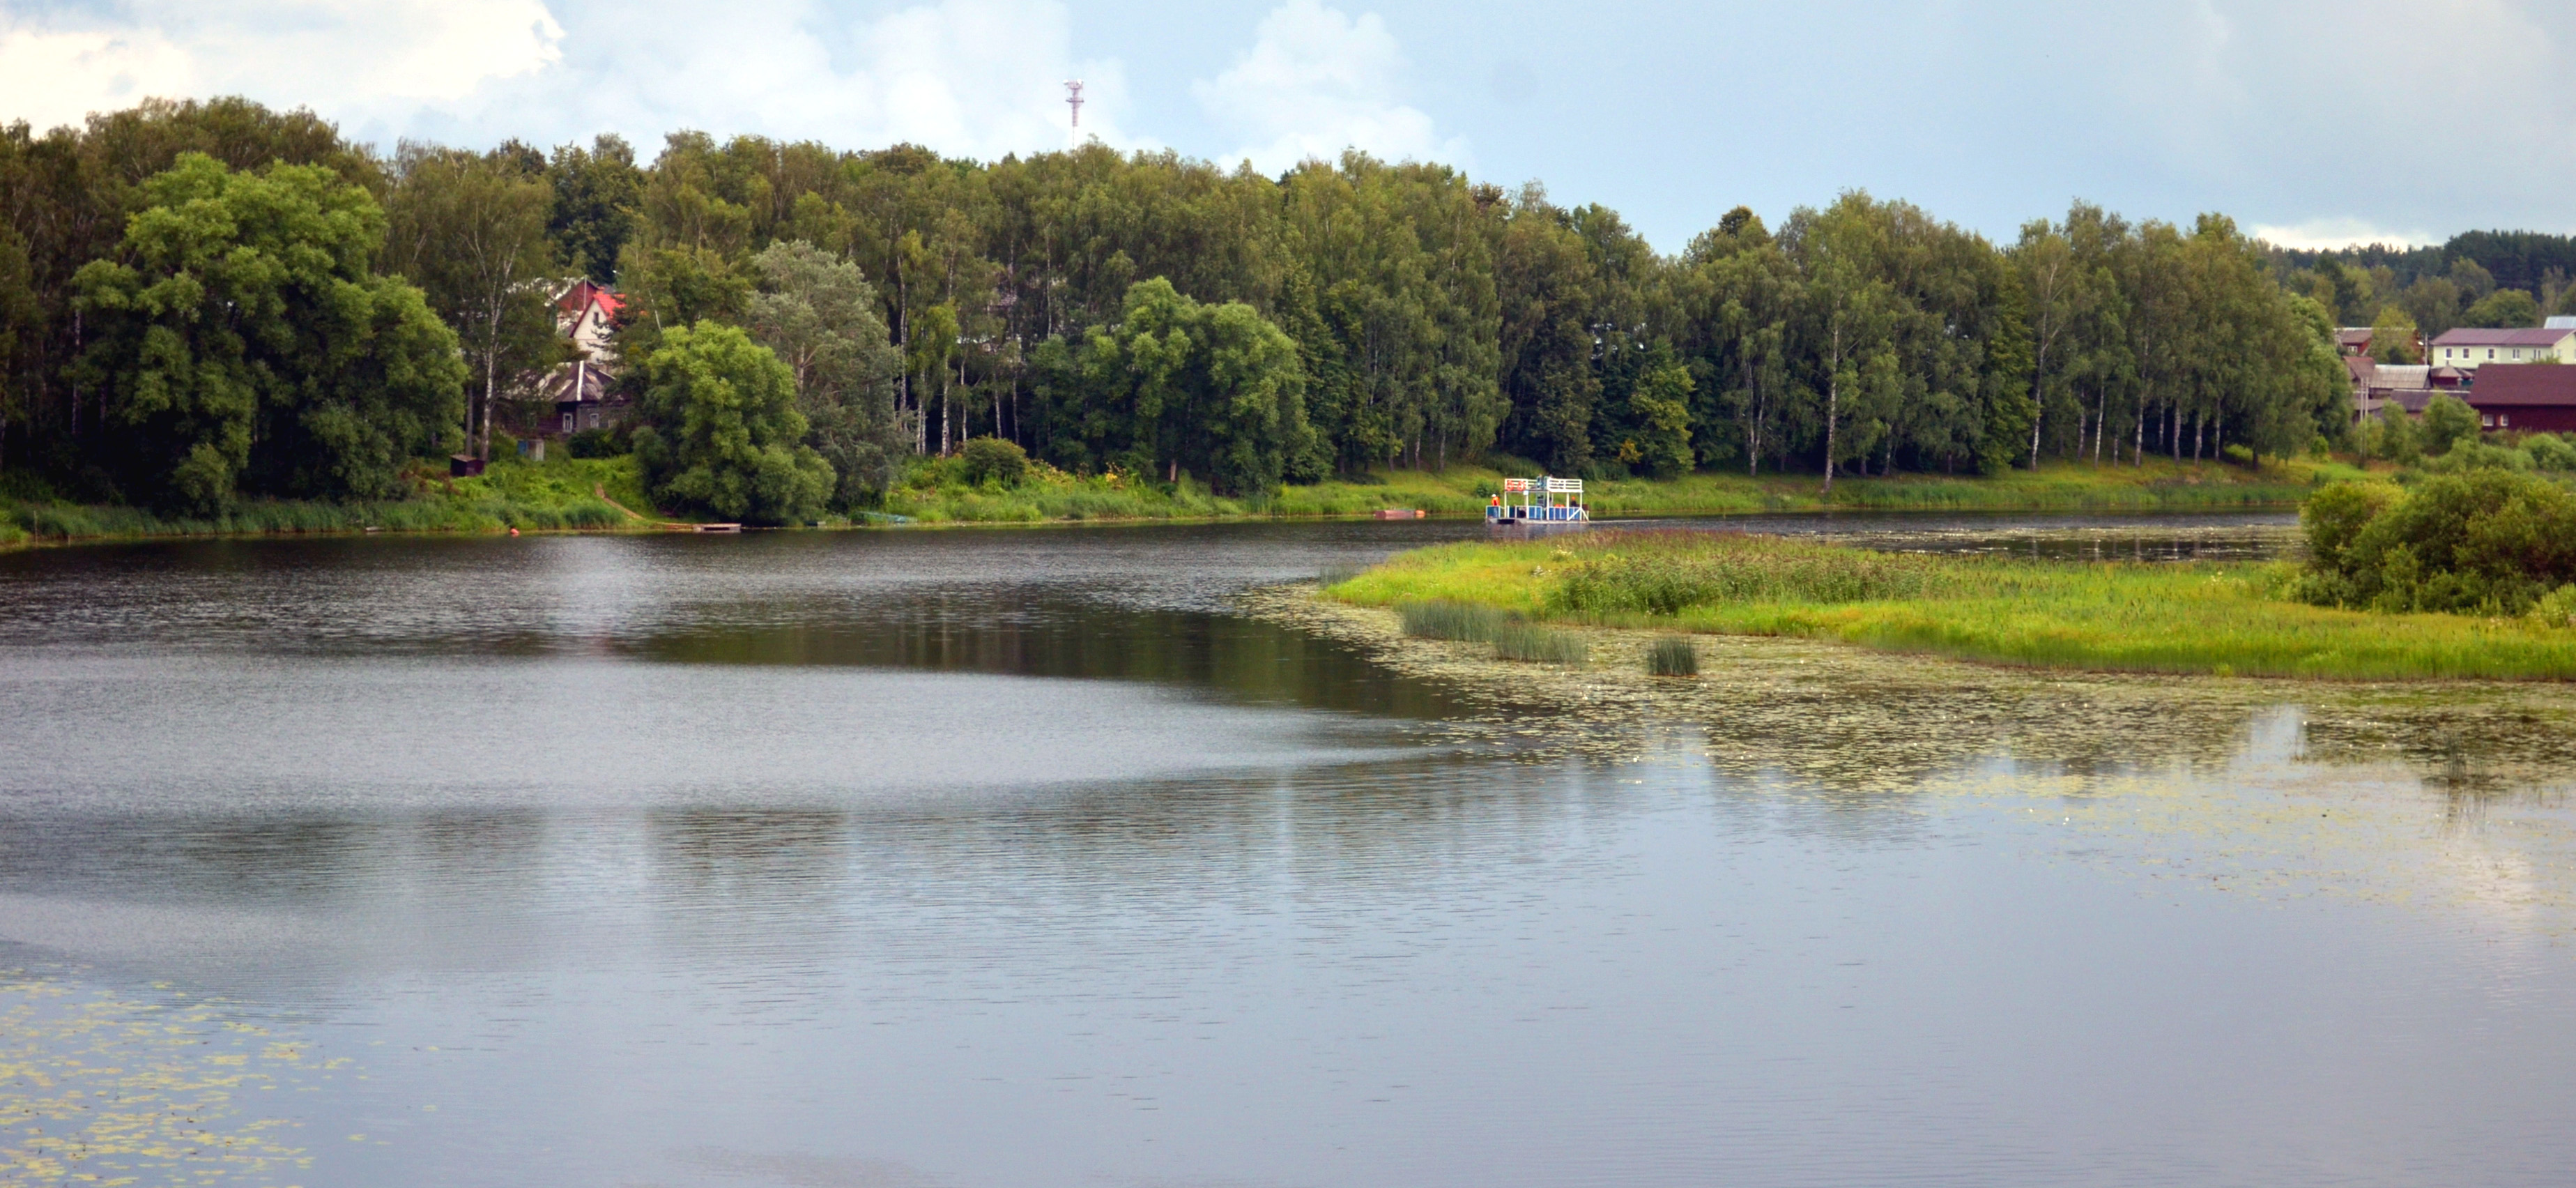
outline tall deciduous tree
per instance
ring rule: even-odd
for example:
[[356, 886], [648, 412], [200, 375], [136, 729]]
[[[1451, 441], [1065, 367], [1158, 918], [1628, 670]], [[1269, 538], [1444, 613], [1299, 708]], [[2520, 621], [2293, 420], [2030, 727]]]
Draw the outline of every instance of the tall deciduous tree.
[[819, 515], [836, 485], [830, 464], [804, 442], [809, 426], [797, 407], [796, 377], [785, 362], [737, 328], [704, 321], [668, 331], [642, 367], [645, 393], [642, 410], [645, 425], [634, 433], [634, 446], [649, 492], [666, 506], [709, 512], [751, 523], [797, 523]]
[[891, 484], [897, 459], [908, 444], [894, 418], [893, 387], [903, 372], [903, 361], [891, 343], [873, 291], [854, 265], [801, 240], [776, 242], [752, 258], [759, 289], [749, 298], [745, 322], [753, 337], [787, 364], [794, 380], [799, 410], [809, 423], [807, 440], [832, 467], [838, 479], [833, 501], [844, 508], [870, 499]]
[[240, 493], [322, 498], [384, 498], [400, 493], [399, 464], [453, 439], [463, 377], [455, 336], [431, 313], [416, 287], [371, 271], [386, 225], [375, 199], [322, 167], [276, 165], [254, 172], [234, 172], [209, 156], [191, 153], [141, 188], [146, 205], [130, 219], [118, 255], [91, 263], [77, 275], [78, 307], [96, 335], [80, 366], [84, 379], [107, 394], [106, 414], [128, 437], [117, 457], [127, 493], [197, 513], [216, 511]]
[[532, 157], [505, 149], [483, 154], [405, 143], [397, 150], [387, 208], [389, 227], [384, 268], [417, 284], [439, 316], [458, 332], [477, 385], [464, 428], [471, 452], [488, 459], [492, 416], [509, 387], [562, 357], [550, 302], [553, 283], [564, 272], [547, 231], [555, 192]]
[[1277, 489], [1289, 460], [1305, 445], [1304, 383], [1296, 343], [1246, 304], [1203, 305], [1179, 293], [1163, 278], [1134, 284], [1118, 322], [1091, 330], [1078, 345], [1051, 339], [1036, 356], [1043, 402], [1053, 423], [1052, 449], [1059, 464], [1175, 479], [1184, 471], [1201, 477], [1220, 492], [1258, 494]]

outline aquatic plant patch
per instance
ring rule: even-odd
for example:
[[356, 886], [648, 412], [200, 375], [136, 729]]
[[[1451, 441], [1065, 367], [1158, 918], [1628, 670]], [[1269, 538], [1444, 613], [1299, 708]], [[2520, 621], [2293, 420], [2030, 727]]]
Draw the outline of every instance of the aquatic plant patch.
[[1436, 601], [1476, 603], [1545, 621], [1720, 634], [1799, 637], [2041, 668], [2351, 679], [2482, 678], [2576, 680], [2576, 626], [2533, 618], [2378, 613], [2305, 604], [2289, 596], [2298, 574], [2287, 564], [2095, 562], [1891, 553], [1769, 537], [1710, 533], [1595, 532], [1580, 539], [1443, 545], [1399, 555], [1369, 572], [1329, 587], [1328, 596], [1363, 606]]

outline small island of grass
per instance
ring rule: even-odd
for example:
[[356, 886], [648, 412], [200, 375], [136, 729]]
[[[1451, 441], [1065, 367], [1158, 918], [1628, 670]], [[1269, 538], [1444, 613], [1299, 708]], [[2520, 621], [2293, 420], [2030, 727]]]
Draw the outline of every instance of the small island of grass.
[[[2350, 679], [2576, 679], [2576, 638], [2567, 595], [2552, 593], [2548, 574], [2493, 584], [2488, 601], [2415, 611], [2329, 606], [2352, 581], [2320, 582], [2348, 562], [2345, 550], [2322, 564], [2083, 562], [1889, 552], [1765, 536], [1685, 531], [1598, 532], [1531, 541], [1451, 544], [1410, 552], [1326, 589], [1325, 596], [1359, 605], [1394, 607], [1440, 602], [1487, 607], [1535, 622], [1721, 634], [1807, 638], [2010, 665], [2092, 671]], [[2356, 506], [2392, 515], [2390, 532], [2405, 525], [2405, 500], [2340, 498], [2310, 520], [2310, 533], [2348, 539]], [[2539, 487], [2504, 490], [2503, 480], [2483, 480], [2492, 522], [2527, 521]], [[2463, 543], [2439, 558], [2473, 569], [2475, 545]], [[2459, 500], [2461, 493], [2439, 486], [2409, 498]], [[2478, 515], [2457, 518], [2464, 543], [2476, 539]], [[2437, 551], [2430, 543], [2403, 552], [2410, 567]]]

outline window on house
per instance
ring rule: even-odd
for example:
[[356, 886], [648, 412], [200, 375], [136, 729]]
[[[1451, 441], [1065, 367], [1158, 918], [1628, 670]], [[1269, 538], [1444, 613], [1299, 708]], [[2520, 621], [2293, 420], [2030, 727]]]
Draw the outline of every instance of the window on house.
[[567, 412], [562, 415], [562, 430], [568, 433], [574, 430], [574, 414]]

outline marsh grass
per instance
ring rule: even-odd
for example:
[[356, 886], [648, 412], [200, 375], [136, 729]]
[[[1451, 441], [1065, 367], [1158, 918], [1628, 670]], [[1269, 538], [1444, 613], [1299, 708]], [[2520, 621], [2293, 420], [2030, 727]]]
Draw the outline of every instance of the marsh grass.
[[1698, 675], [1698, 657], [1695, 645], [1687, 637], [1667, 636], [1654, 641], [1648, 646], [1645, 657], [1645, 668], [1649, 676], [1664, 677], [1694, 677]]
[[1329, 588], [1327, 596], [1362, 605], [1441, 601], [1479, 604], [1530, 619], [1669, 631], [1806, 638], [2040, 668], [2350, 679], [2474, 678], [2576, 680], [2576, 628], [2533, 620], [2434, 614], [2386, 614], [2306, 605], [2287, 596], [2296, 573], [2286, 564], [2107, 562], [1896, 554], [1768, 537], [1688, 532], [1638, 533], [1597, 530], [1578, 538], [1441, 545], [1400, 555], [1367, 573]]
[[1515, 661], [1548, 663], [1581, 668], [1588, 662], [1588, 643], [1581, 637], [1569, 632], [1554, 630], [1528, 623], [1515, 621], [1503, 623], [1493, 637], [1496, 658]]
[[1399, 602], [1395, 608], [1404, 633], [1410, 637], [1473, 642], [1489, 642], [1497, 639], [1512, 617], [1505, 612], [1490, 606], [1458, 601]]

